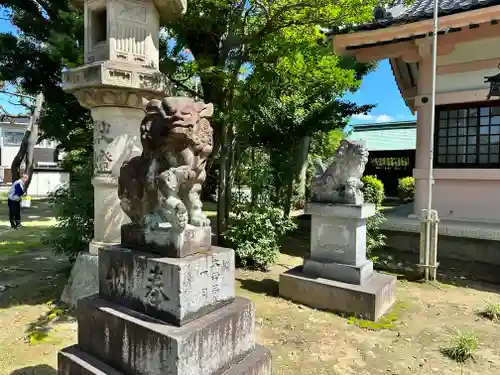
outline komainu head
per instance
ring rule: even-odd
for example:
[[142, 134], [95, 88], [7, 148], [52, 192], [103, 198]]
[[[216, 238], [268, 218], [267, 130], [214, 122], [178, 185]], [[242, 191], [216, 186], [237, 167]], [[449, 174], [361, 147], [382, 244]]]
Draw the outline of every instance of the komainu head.
[[170, 137], [180, 148], [187, 147], [191, 144], [202, 142], [206, 144], [212, 145], [212, 130], [206, 117], [212, 116], [213, 112], [213, 105], [187, 97], [167, 97], [162, 100], [155, 99], [144, 102], [146, 115], [141, 124], [141, 141], [144, 149], [149, 150], [162, 149], [165, 145], [165, 140]]

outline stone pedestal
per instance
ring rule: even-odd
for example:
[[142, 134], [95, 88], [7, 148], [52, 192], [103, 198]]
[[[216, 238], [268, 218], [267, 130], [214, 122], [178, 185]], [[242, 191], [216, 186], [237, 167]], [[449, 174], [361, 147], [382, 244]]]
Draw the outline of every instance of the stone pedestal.
[[143, 375], [160, 374], [183, 375], [213, 375], [218, 374], [271, 375], [271, 359], [270, 350], [255, 344], [255, 307], [252, 301], [235, 296], [235, 259], [233, 250], [215, 247], [184, 257], [163, 257], [157, 254], [145, 253], [118, 246], [110, 246], [99, 251], [99, 293], [78, 301], [77, 315], [78, 323], [78, 344], [60, 351], [58, 358], [58, 374], [63, 375], [132, 374]]
[[169, 257], [184, 257], [204, 250], [208, 250], [211, 246], [211, 235], [212, 237], [211, 227], [196, 227], [187, 223], [185, 231], [180, 235], [169, 228], [157, 228], [153, 230], [146, 229], [142, 226], [130, 223], [122, 226], [121, 242], [123, 246], [149, 252], [158, 254]]
[[375, 214], [375, 206], [371, 204], [356, 205], [317, 203], [309, 203], [306, 208], [306, 213], [311, 214], [311, 253], [304, 260], [304, 264], [281, 275], [279, 288], [281, 296], [318, 308], [349, 313], [371, 320], [377, 320], [390, 309], [395, 300], [395, 293], [396, 277], [377, 273], [373, 271], [373, 262], [366, 259], [366, 219]]
[[61, 296], [61, 301], [68, 305], [70, 308], [75, 308], [76, 304], [79, 299], [93, 295], [98, 292], [98, 257], [90, 254], [89, 252], [81, 252], [78, 256], [73, 267], [67, 284], [65, 287]]

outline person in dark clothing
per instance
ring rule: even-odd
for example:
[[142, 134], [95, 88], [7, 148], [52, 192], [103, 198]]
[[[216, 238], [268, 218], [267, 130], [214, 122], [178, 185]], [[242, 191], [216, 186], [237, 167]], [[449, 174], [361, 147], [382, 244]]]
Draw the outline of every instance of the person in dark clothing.
[[12, 228], [15, 229], [21, 227], [21, 198], [25, 193], [25, 185], [28, 180], [28, 176], [24, 175], [23, 177], [16, 181], [12, 184], [8, 191], [8, 197], [9, 219]]

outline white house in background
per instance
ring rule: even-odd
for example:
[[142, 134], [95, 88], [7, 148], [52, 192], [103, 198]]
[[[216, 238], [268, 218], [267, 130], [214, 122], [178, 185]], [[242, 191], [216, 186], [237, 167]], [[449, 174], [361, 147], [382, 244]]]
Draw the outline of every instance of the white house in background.
[[[57, 142], [53, 140], [44, 140], [35, 146], [34, 158], [35, 160], [35, 167], [33, 176], [29, 191], [29, 194], [35, 196], [43, 196], [54, 190], [58, 187], [68, 182], [69, 176], [59, 168], [59, 163], [60, 155], [56, 152]], [[14, 118], [14, 122], [6, 116], [0, 116], [0, 180], [2, 184], [7, 184], [11, 183], [11, 165], [18, 151], [29, 123], [29, 117]]]

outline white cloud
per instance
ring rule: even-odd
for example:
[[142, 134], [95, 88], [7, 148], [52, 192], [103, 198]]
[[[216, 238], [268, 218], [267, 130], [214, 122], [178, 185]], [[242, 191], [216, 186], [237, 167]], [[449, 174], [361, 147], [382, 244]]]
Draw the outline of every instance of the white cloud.
[[360, 120], [365, 121], [372, 121], [377, 123], [381, 123], [394, 121], [393, 117], [386, 114], [379, 115], [363, 114], [357, 114], [352, 116], [352, 119]]
[[378, 123], [389, 122], [394, 121], [394, 118], [388, 115], [384, 114], [380, 115], [375, 118], [375, 122]]
[[369, 114], [356, 114], [352, 116], [353, 119], [364, 120], [373, 120], [374, 118], [374, 116]]

